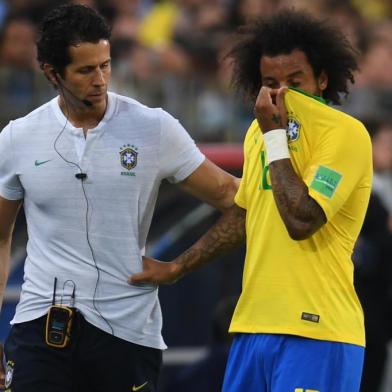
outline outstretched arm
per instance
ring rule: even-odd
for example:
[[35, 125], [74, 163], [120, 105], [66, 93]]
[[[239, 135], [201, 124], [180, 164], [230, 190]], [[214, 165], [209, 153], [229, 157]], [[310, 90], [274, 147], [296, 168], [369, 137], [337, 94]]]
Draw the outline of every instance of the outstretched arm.
[[234, 205], [234, 198], [239, 187], [240, 179], [230, 174], [219, 167], [206, 158], [205, 161], [189, 176], [183, 181], [178, 184], [180, 189], [216, 208], [223, 212]]
[[147, 257], [143, 257], [143, 271], [130, 277], [127, 281], [131, 284], [144, 283], [160, 284], [165, 283], [173, 283], [187, 273], [210, 261], [216, 257], [242, 244], [245, 239], [245, 222], [246, 212], [234, 204], [234, 198], [239, 186], [240, 180], [220, 168], [206, 158], [202, 165], [180, 184], [180, 188], [207, 203], [222, 211], [222, 215], [214, 225], [191, 247], [171, 262], [163, 262]]
[[147, 257], [143, 257], [144, 271], [134, 275], [129, 278], [129, 284], [146, 283], [160, 284], [163, 283], [173, 283], [189, 272], [194, 270], [218, 256], [226, 252], [239, 246], [245, 242], [245, 227], [246, 211], [235, 204], [225, 211], [215, 224], [191, 247], [171, 262], [161, 262]]

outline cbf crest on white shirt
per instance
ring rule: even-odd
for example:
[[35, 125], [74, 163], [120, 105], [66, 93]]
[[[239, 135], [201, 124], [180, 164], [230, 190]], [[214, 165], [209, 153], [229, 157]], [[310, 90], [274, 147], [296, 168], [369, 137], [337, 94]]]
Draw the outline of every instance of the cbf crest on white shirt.
[[126, 169], [128, 171], [126, 172], [121, 172], [121, 175], [126, 175], [135, 176], [135, 173], [129, 171], [135, 168], [137, 164], [138, 154], [137, 150], [139, 150], [134, 145], [126, 144], [128, 145], [123, 145], [120, 149], [120, 159], [122, 167]]

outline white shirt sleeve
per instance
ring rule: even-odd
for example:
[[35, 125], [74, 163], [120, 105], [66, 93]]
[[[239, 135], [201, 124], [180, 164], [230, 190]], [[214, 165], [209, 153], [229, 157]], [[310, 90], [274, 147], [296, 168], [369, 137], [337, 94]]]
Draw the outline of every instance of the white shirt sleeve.
[[194, 141], [179, 122], [166, 112], [162, 110], [160, 113], [161, 133], [159, 154], [159, 162], [162, 178], [166, 178], [169, 182], [174, 183], [180, 182], [186, 178], [191, 174], [201, 165], [205, 158], [196, 145]]
[[0, 134], [0, 196], [9, 200], [19, 200], [24, 198], [24, 191], [18, 176], [17, 176], [15, 167], [16, 163], [13, 150], [12, 141], [12, 123], [9, 123]]

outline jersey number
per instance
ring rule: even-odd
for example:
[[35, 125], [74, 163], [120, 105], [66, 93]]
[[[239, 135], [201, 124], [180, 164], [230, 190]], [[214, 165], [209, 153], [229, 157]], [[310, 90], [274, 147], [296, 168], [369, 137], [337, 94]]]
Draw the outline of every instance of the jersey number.
[[262, 170], [261, 177], [261, 182], [259, 186], [259, 189], [270, 190], [272, 189], [272, 187], [268, 180], [269, 165], [266, 165], [266, 155], [264, 151], [262, 151], [260, 155], [261, 161], [261, 166]]

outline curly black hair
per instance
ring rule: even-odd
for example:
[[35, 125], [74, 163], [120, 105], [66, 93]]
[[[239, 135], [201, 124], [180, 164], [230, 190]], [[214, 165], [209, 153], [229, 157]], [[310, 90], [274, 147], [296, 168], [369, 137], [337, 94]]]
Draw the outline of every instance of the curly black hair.
[[70, 46], [85, 42], [96, 43], [102, 39], [109, 40], [111, 33], [110, 28], [103, 17], [91, 8], [83, 5], [62, 5], [53, 9], [45, 16], [40, 25], [39, 32], [39, 38], [37, 42], [37, 59], [42, 70], [45, 63], [51, 64], [63, 78], [66, 66], [72, 62], [68, 50]]
[[328, 76], [328, 87], [323, 93], [323, 97], [334, 104], [340, 104], [341, 93], [348, 95], [348, 82], [354, 83], [354, 77], [353, 72], [358, 69], [357, 58], [357, 53], [343, 34], [337, 29], [326, 22], [313, 17], [304, 10], [285, 9], [267, 18], [255, 21], [247, 25], [240, 27], [237, 33], [237, 40], [226, 56], [232, 58], [234, 65], [232, 81], [233, 86], [244, 93], [249, 99], [254, 100], [257, 96], [261, 86], [262, 78], [260, 71], [260, 60], [262, 56], [274, 56], [291, 53], [294, 49], [299, 49], [305, 53], [317, 79], [323, 70]]

